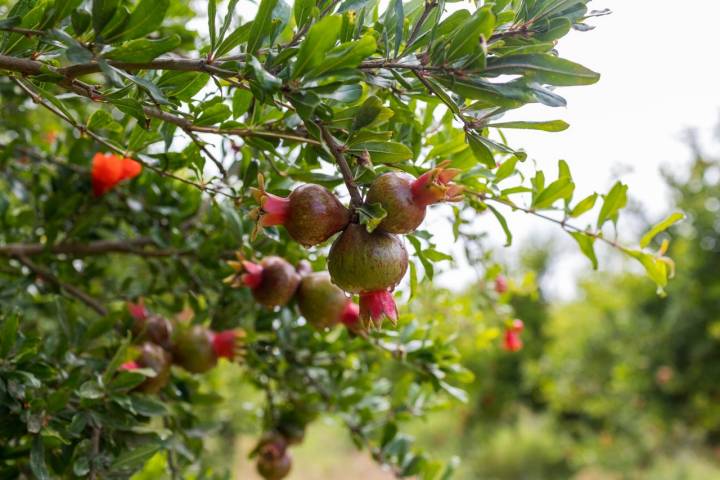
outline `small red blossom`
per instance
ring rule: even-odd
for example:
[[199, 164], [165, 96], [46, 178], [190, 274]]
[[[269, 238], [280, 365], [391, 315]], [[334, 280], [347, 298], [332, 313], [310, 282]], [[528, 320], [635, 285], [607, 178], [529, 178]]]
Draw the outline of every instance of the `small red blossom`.
[[136, 361], [129, 361], [124, 363], [118, 368], [121, 370], [127, 371], [131, 371], [139, 369], [140, 367]]
[[507, 279], [504, 275], [500, 274], [495, 278], [494, 285], [495, 290], [498, 294], [502, 294], [508, 291], [508, 283]]
[[238, 329], [236, 330], [228, 330], [212, 333], [212, 343], [215, 354], [218, 358], [225, 358], [231, 361], [241, 354], [242, 342], [238, 339], [244, 336], [244, 331]]
[[128, 311], [133, 318], [139, 320], [145, 320], [149, 317], [149, 313], [142, 300], [137, 303], [128, 302], [127, 305]]
[[515, 319], [510, 326], [506, 327], [503, 339], [503, 347], [506, 351], [513, 352], [517, 352], [523, 348], [523, 343], [520, 337], [520, 334], [524, 328], [523, 320]]
[[110, 190], [121, 181], [132, 179], [140, 174], [142, 170], [142, 165], [138, 162], [129, 158], [124, 158], [114, 154], [104, 154], [99, 152], [94, 155], [92, 162], [92, 170], [91, 174], [92, 180], [93, 192], [96, 197], [102, 196]]

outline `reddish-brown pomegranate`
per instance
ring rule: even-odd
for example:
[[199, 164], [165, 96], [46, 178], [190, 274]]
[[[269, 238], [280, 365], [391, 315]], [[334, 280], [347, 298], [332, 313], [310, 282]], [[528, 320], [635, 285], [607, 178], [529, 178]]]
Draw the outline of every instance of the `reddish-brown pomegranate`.
[[300, 244], [307, 247], [317, 245], [324, 242], [336, 233], [340, 231], [349, 223], [351, 214], [333, 194], [325, 188], [314, 184], [305, 184], [293, 190], [287, 198], [276, 196], [265, 191], [263, 181], [259, 179], [259, 189], [253, 189], [253, 195], [261, 206], [252, 215], [257, 218], [259, 227], [264, 227], [276, 225], [284, 225], [291, 237]]
[[152, 342], [166, 349], [169, 349], [172, 337], [173, 325], [168, 319], [162, 316], [154, 314], [150, 314], [142, 302], [138, 303], [128, 303], [128, 310], [133, 318], [132, 332], [135, 337]]
[[139, 355], [135, 360], [124, 363], [119, 369], [131, 371], [141, 368], [147, 368], [155, 371], [155, 376], [148, 378], [136, 388], [136, 390], [153, 394], [158, 392], [169, 382], [170, 376], [171, 356], [161, 347], [152, 343], [147, 342], [141, 345]]
[[494, 288], [497, 293], [500, 294], [507, 292], [508, 288], [508, 283], [507, 279], [504, 275], [500, 274], [498, 274], [494, 282]]
[[300, 281], [300, 276], [293, 266], [282, 258], [273, 256], [263, 258], [258, 264], [244, 260], [227, 262], [237, 273], [225, 279], [232, 287], [248, 286], [251, 290], [253, 296], [257, 302], [269, 308], [286, 305], [293, 297]]
[[292, 465], [292, 461], [287, 448], [288, 444], [284, 437], [275, 433], [271, 433], [264, 436], [256, 448], [257, 458], [257, 471], [265, 480], [280, 480], [286, 477], [289, 473]]
[[360, 318], [364, 327], [374, 326], [380, 327], [385, 316], [395, 323], [397, 319], [397, 311], [391, 292], [404, 276], [408, 266], [408, 255], [402, 241], [398, 236], [377, 230], [369, 234], [364, 226], [351, 223], [333, 244], [328, 257], [328, 267], [333, 283], [345, 291], [360, 294]]
[[297, 292], [297, 300], [300, 311], [310, 325], [318, 329], [331, 327], [341, 322], [353, 323], [353, 316], [357, 321], [358, 311], [357, 307], [347, 295], [342, 290], [332, 283], [329, 273], [325, 272], [314, 272], [303, 277]]
[[408, 174], [400, 172], [390, 172], [379, 176], [371, 184], [366, 197], [366, 204], [380, 203], [388, 214], [377, 227], [389, 233], [404, 234], [413, 232], [424, 220], [427, 206], [442, 201], [459, 201], [462, 197], [463, 188], [450, 182], [460, 171], [456, 169], [445, 168], [448, 162], [443, 162], [435, 168], [425, 173], [416, 179]]

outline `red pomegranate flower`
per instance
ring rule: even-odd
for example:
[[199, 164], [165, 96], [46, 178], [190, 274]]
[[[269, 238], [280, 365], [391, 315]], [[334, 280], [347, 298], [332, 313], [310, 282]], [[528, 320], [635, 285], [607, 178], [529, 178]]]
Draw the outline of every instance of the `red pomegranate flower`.
[[505, 329], [503, 341], [503, 347], [506, 351], [513, 352], [517, 352], [523, 348], [523, 343], [520, 337], [520, 334], [524, 328], [524, 324], [520, 319], [515, 319], [510, 326]]
[[113, 188], [117, 184], [122, 181], [131, 179], [139, 175], [142, 170], [142, 165], [138, 162], [129, 158], [124, 158], [114, 154], [104, 154], [99, 152], [94, 155], [92, 162], [92, 180], [93, 192], [96, 197], [102, 196]]

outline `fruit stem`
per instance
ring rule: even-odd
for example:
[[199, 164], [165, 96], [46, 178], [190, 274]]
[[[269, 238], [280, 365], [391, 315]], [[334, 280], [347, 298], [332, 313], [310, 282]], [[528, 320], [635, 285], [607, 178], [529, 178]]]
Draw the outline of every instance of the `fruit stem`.
[[336, 142], [329, 131], [324, 125], [320, 127], [323, 139], [336, 161], [351, 198], [351, 207], [355, 208], [360, 207], [363, 203], [363, 199], [359, 189], [355, 182], [352, 172], [346, 159], [340, 147]]

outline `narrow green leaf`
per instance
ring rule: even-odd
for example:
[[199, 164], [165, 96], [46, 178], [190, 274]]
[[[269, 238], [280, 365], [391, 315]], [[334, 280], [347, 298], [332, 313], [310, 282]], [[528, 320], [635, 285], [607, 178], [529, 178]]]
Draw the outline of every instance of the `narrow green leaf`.
[[109, 60], [132, 62], [149, 62], [157, 57], [178, 47], [181, 43], [181, 39], [178, 34], [158, 39], [137, 39], [129, 41], [111, 50], [104, 55]]
[[216, 45], [217, 39], [216, 23], [217, 7], [217, 0], [208, 0], [208, 30], [210, 37], [211, 47], [211, 51], [214, 51]]
[[143, 464], [157, 452], [161, 449], [161, 445], [157, 444], [148, 444], [125, 452], [117, 457], [111, 466], [111, 469], [116, 470], [129, 469], [133, 469]]
[[582, 232], [568, 232], [574, 238], [578, 245], [581, 251], [591, 262], [594, 270], [597, 270], [598, 266], [598, 261], [595, 253], [594, 246], [595, 238]]
[[32, 472], [36, 479], [41, 480], [50, 480], [50, 476], [46, 466], [43, 439], [41, 435], [34, 435], [32, 442], [32, 447], [30, 453], [30, 467]]
[[533, 208], [538, 209], [546, 209], [551, 207], [557, 200], [570, 198], [574, 190], [575, 185], [569, 177], [562, 177], [553, 182], [535, 196], [532, 203]]
[[644, 234], [640, 242], [640, 247], [643, 248], [647, 247], [654, 238], [656, 236], [660, 233], [666, 230], [673, 225], [678, 222], [684, 219], [685, 215], [679, 212], [675, 212], [663, 220], [652, 227], [648, 232]]
[[247, 48], [247, 52], [252, 55], [260, 48], [264, 39], [270, 34], [272, 27], [272, 13], [276, 5], [278, 0], [262, 0], [254, 19], [249, 34]]
[[161, 25], [169, 6], [169, 0], [141, 0], [140, 2], [131, 13], [127, 23], [121, 33], [120, 38], [124, 40], [128, 40], [144, 36], [156, 30]]
[[498, 210], [492, 206], [486, 204], [487, 208], [492, 212], [500, 224], [506, 236], [506, 242], [505, 247], [512, 245], [512, 234], [509, 228], [506, 220], [502, 214]]
[[618, 181], [611, 189], [609, 193], [604, 196], [604, 202], [599, 213], [597, 224], [597, 227], [600, 228], [609, 220], [616, 222], [620, 210], [626, 206], [627, 202], [627, 186]]
[[237, 88], [233, 93], [232, 104], [232, 114], [235, 119], [244, 114], [249, 108], [251, 104], [253, 97], [252, 93], [248, 91]]
[[571, 61], [548, 54], [529, 54], [525, 55], [514, 55], [489, 59], [484, 73], [490, 75], [525, 74], [540, 83], [561, 86], [588, 85], [597, 82], [601, 78], [599, 74]]
[[370, 154], [371, 160], [375, 163], [394, 163], [406, 160], [411, 159], [413, 155], [412, 151], [406, 146], [400, 143], [394, 142], [378, 142], [370, 141], [358, 143], [350, 147], [350, 152], [359, 155], [366, 151]]
[[366, 204], [358, 208], [357, 211], [359, 215], [359, 220], [360, 224], [365, 225], [368, 233], [372, 233], [387, 215], [387, 212], [380, 203], [374, 203], [372, 204]]
[[466, 132], [466, 139], [476, 159], [489, 169], [492, 169], [496, 167], [496, 162], [492, 153], [488, 147], [482, 142], [477, 134], [470, 132]]
[[103, 130], [107, 130], [116, 133], [122, 132], [122, 127], [106, 110], [96, 110], [90, 117], [87, 124], [88, 128], [92, 131]]
[[342, 17], [339, 15], [332, 15], [324, 18], [313, 25], [309, 30], [306, 37], [300, 46], [291, 78], [298, 78], [307, 71], [323, 62], [325, 55], [335, 44], [339, 35], [342, 24]]
[[93, 0], [92, 5], [92, 12], [93, 28], [97, 36], [101, 33], [105, 26], [112, 18], [119, 4], [119, 0]]
[[445, 55], [446, 62], [452, 62], [470, 54], [480, 49], [480, 35], [488, 37], [493, 28], [495, 19], [490, 7], [485, 7], [480, 9], [463, 23], [453, 35]]
[[538, 122], [524, 121], [516, 121], [496, 123], [488, 124], [488, 127], [501, 128], [524, 129], [540, 130], [550, 132], [558, 132], [566, 130], [570, 125], [561, 120], [553, 120], [551, 121]]
[[1, 332], [0, 345], [0, 358], [5, 358], [9, 353], [16, 342], [19, 322], [19, 315], [17, 311], [11, 311], [4, 320]]
[[595, 204], [598, 197], [598, 193], [593, 193], [579, 202], [571, 211], [569, 216], [574, 218], [580, 216], [593, 208]]

